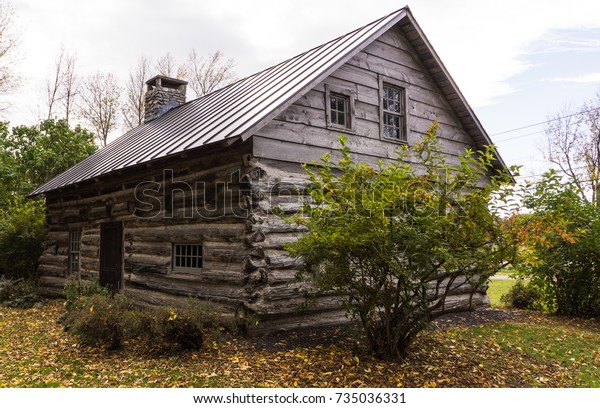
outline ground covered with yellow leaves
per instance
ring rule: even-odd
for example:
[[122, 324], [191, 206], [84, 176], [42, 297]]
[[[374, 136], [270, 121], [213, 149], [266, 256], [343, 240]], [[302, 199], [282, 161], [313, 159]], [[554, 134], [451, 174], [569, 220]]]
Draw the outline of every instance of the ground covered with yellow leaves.
[[600, 326], [592, 322], [571, 320], [532, 314], [522, 314], [514, 321], [465, 327], [460, 324], [423, 332], [412, 347], [410, 355], [403, 361], [380, 361], [372, 357], [358, 339], [343, 332], [307, 333], [265, 338], [239, 338], [223, 335], [210, 338], [202, 351], [158, 350], [147, 345], [128, 344], [120, 351], [110, 351], [81, 347], [70, 333], [64, 332], [57, 320], [64, 311], [61, 301], [52, 301], [39, 308], [23, 310], [0, 307], [0, 387], [327, 387], [600, 387]]

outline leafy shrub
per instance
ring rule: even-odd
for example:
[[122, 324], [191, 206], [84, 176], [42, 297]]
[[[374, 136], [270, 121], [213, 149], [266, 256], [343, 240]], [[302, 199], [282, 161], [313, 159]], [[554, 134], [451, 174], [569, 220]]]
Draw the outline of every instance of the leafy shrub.
[[46, 233], [44, 201], [40, 200], [28, 200], [22, 197], [14, 197], [6, 208], [0, 208], [0, 274], [14, 279], [24, 278], [34, 281], [37, 277], [36, 272], [38, 261], [42, 251], [42, 243]]
[[513, 285], [507, 293], [501, 296], [501, 302], [502, 302], [509, 307], [524, 310], [542, 310], [543, 308], [541, 302], [541, 294], [536, 288], [523, 282], [520, 280]]
[[90, 279], [80, 279], [72, 278], [67, 281], [64, 290], [66, 299], [65, 306], [67, 311], [71, 310], [74, 304], [82, 297], [89, 297], [97, 294], [105, 296], [109, 296], [109, 289], [100, 285], [98, 278]]
[[563, 183], [561, 177], [555, 172], [549, 172], [535, 185], [527, 189], [522, 201], [529, 212], [518, 217], [519, 235], [523, 237], [523, 259], [516, 267], [519, 276], [528, 279], [531, 285], [536, 287], [541, 294], [545, 309], [558, 314], [583, 317], [600, 317], [600, 269], [597, 264], [600, 254], [600, 207], [584, 199], [573, 183]]
[[163, 335], [163, 340], [167, 342], [173, 342], [186, 349], [197, 349], [201, 348], [204, 338], [204, 330], [217, 328], [219, 325], [220, 315], [212, 309], [208, 303], [191, 298], [176, 308], [168, 308], [163, 321], [164, 328]]
[[15, 308], [30, 308], [43, 301], [41, 297], [37, 295], [35, 283], [30, 281], [24, 281], [23, 279], [15, 280], [0, 278], [0, 302], [7, 306]]
[[110, 349], [120, 348], [126, 340], [135, 340], [143, 341], [153, 346], [163, 346], [175, 344], [185, 349], [201, 349], [207, 330], [216, 329], [225, 326], [229, 328], [233, 327], [232, 322], [227, 322], [207, 303], [191, 298], [176, 307], [141, 308], [131, 299], [122, 294], [111, 296], [107, 293], [95, 293], [92, 286], [88, 286], [93, 293], [75, 298], [62, 322], [68, 330], [78, 337], [82, 344], [97, 347], [106, 347]]
[[0, 280], [0, 301], [6, 301], [14, 298], [16, 293], [18, 293], [19, 288], [18, 281], [13, 280], [2, 277]]
[[98, 347], [106, 347], [110, 349], [118, 349], [123, 345], [123, 341], [128, 337], [132, 328], [136, 328], [137, 314], [133, 302], [122, 294], [117, 294], [111, 297], [100, 294], [95, 294], [85, 297], [80, 297], [72, 306], [63, 323], [84, 345]]
[[[342, 136], [341, 160], [335, 161], [327, 153], [316, 166], [305, 166], [310, 183], [307, 191], [312, 201], [292, 221], [307, 228], [308, 232], [297, 240], [284, 246], [292, 255], [301, 259], [303, 266], [298, 276], [315, 285], [320, 293], [338, 292], [349, 314], [359, 322], [372, 351], [380, 358], [396, 358], [405, 356], [411, 343], [435, 316], [448, 311], [443, 308], [448, 292], [445, 287], [461, 280], [473, 287], [502, 268], [514, 255], [513, 243], [502, 233], [504, 228], [489, 206], [491, 195], [501, 180], [496, 178], [484, 188], [479, 188], [480, 181], [492, 173], [493, 149], [480, 152], [466, 151], [464, 156], [456, 158], [456, 164], [449, 164], [437, 139], [438, 124], [434, 122], [421, 141], [396, 153], [397, 161], [379, 164], [376, 168], [355, 161]], [[420, 170], [406, 163], [419, 162]]]

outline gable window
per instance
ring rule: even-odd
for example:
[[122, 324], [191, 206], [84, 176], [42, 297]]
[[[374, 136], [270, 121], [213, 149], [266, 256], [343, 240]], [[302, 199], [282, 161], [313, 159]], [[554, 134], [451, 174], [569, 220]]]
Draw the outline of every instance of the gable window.
[[405, 100], [405, 91], [403, 88], [385, 83], [382, 84], [382, 134], [383, 138], [404, 142], [407, 142], [406, 127]]
[[69, 233], [69, 261], [68, 267], [69, 273], [78, 273], [80, 270], [80, 248], [81, 230], [71, 230]]
[[331, 129], [347, 132], [354, 132], [354, 99], [352, 91], [333, 87], [325, 84], [325, 88], [327, 127]]
[[329, 98], [330, 106], [331, 124], [341, 126], [347, 128], [349, 123], [349, 117], [348, 106], [349, 104], [348, 97], [341, 95], [332, 93]]
[[173, 271], [178, 272], [190, 272], [201, 271], [203, 266], [203, 248], [202, 244], [174, 244], [173, 249]]

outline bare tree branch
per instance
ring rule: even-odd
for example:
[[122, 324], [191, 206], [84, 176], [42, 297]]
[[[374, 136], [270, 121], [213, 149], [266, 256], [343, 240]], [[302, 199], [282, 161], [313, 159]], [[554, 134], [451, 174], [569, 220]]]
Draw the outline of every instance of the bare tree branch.
[[572, 114], [566, 109], [550, 118], [545, 130], [547, 143], [544, 153], [546, 159], [558, 166], [560, 170], [581, 192], [582, 198], [591, 203], [600, 204], [600, 93], [596, 99], [585, 104], [576, 114]]
[[9, 101], [4, 100], [6, 96], [16, 90], [20, 85], [20, 79], [16, 71], [15, 65], [17, 61], [17, 56], [16, 54], [18, 42], [18, 36], [15, 31], [14, 24], [14, 10], [11, 4], [6, 1], [0, 0], [0, 112], [7, 110], [11, 105]]
[[64, 110], [64, 116], [68, 124], [72, 112], [75, 106], [75, 99], [79, 93], [79, 79], [76, 73], [76, 55], [70, 54], [72, 55], [66, 55], [65, 62], [65, 66], [63, 72], [63, 84], [61, 94], [61, 100]]
[[178, 79], [185, 79], [187, 76], [187, 70], [184, 64], [177, 67], [175, 66], [177, 65], [173, 56], [169, 52], [163, 56], [157, 59], [155, 65], [155, 70], [157, 70], [159, 75], [161, 75], [173, 78], [174, 77]]
[[61, 49], [59, 56], [58, 56], [54, 66], [54, 70], [51, 75], [46, 81], [46, 93], [48, 110], [47, 119], [52, 119], [53, 111], [56, 103], [58, 102], [60, 89], [62, 85], [63, 75], [63, 61], [65, 57], [65, 50], [62, 46]]
[[81, 95], [81, 103], [79, 111], [79, 115], [94, 129], [96, 136], [101, 146], [105, 146], [110, 132], [116, 128], [120, 103], [120, 94], [121, 90], [115, 76], [109, 73], [101, 73], [99, 72], [88, 77], [83, 84]]
[[151, 67], [151, 59], [143, 56], [139, 59], [136, 67], [130, 70], [128, 81], [126, 85], [126, 98], [122, 110], [127, 131], [143, 123], [145, 110], [146, 81], [149, 79]]
[[[56, 60], [53, 70], [46, 82], [46, 89], [48, 113], [47, 118], [50, 119], [57, 116], [64, 118], [68, 121], [73, 107], [73, 102], [77, 92], [77, 78], [75, 70], [76, 57], [66, 51], [62, 46], [60, 53]], [[63, 107], [62, 115], [56, 113], [56, 109], [59, 104]]]
[[188, 58], [188, 79], [190, 88], [196, 93], [197, 97], [204, 95], [229, 84], [236, 80], [236, 75], [234, 71], [235, 64], [232, 59], [224, 60], [224, 54], [220, 51], [216, 51], [206, 57], [200, 57], [193, 48]]

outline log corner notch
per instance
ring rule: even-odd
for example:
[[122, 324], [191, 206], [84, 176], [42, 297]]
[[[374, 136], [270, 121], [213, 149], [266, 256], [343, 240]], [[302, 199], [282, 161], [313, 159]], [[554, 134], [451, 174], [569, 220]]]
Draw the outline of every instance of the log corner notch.
[[244, 245], [246, 253], [242, 265], [244, 277], [244, 299], [241, 303], [239, 309], [244, 316], [253, 316], [259, 323], [248, 331], [252, 334], [260, 334], [277, 331], [308, 327], [336, 325], [347, 323], [339, 298], [329, 296], [319, 297], [312, 303], [314, 288], [310, 283], [298, 281], [297, 276], [302, 261], [292, 257], [284, 248], [284, 244], [295, 240], [306, 231], [305, 227], [289, 223], [287, 217], [300, 212], [307, 198], [305, 191], [309, 181], [300, 165], [295, 167], [292, 173], [288, 168], [279, 168], [279, 164], [252, 161], [249, 169], [242, 179], [242, 183], [247, 185], [248, 199], [251, 203], [249, 214], [245, 222]]
[[[292, 329], [341, 325], [350, 323], [345, 313], [341, 298], [332, 294], [313, 296], [314, 288], [310, 283], [297, 281], [297, 274], [301, 267], [301, 261], [292, 257], [284, 248], [284, 244], [295, 240], [306, 231], [306, 227], [290, 224], [286, 219], [301, 211], [304, 204], [310, 199], [306, 191], [309, 179], [299, 165], [294, 173], [286, 166], [283, 170], [279, 164], [254, 162], [255, 167], [243, 177], [247, 184], [252, 206], [245, 225], [244, 246], [247, 251], [243, 263], [245, 300], [239, 304], [245, 315], [254, 315], [259, 324], [250, 331], [255, 334]], [[437, 312], [457, 312], [489, 308], [489, 299], [485, 293], [485, 285], [474, 286], [465, 276], [451, 284], [445, 302]], [[447, 281], [441, 285], [445, 288]]]

